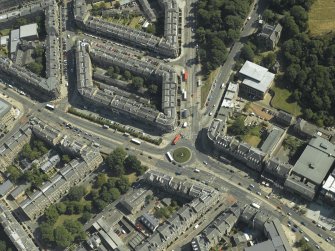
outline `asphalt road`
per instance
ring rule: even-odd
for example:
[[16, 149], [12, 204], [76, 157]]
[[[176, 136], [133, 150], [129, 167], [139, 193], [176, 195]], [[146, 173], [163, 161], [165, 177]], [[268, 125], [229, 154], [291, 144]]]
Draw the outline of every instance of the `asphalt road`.
[[[189, 105], [192, 115], [190, 129], [193, 135], [190, 140], [183, 139], [177, 144], [189, 147], [192, 151], [192, 160], [184, 165], [179, 165], [168, 162], [164, 156], [167, 151], [174, 149], [174, 146], [168, 145], [162, 149], [145, 142], [138, 146], [131, 144], [130, 139], [111, 129], [107, 130], [102, 128], [101, 126], [68, 114], [64, 112], [64, 108], [68, 103], [67, 99], [61, 100], [59, 107], [52, 111], [44, 109], [45, 103], [39, 103], [19, 94], [14, 89], [7, 89], [2, 85], [2, 91], [14, 99], [22, 103], [27, 110], [27, 115], [35, 116], [50, 123], [61, 125], [64, 120], [84, 132], [72, 132], [85, 139], [89, 142], [96, 142], [100, 144], [104, 150], [111, 150], [118, 146], [122, 146], [128, 148], [130, 153], [138, 154], [141, 160], [145, 159], [148, 164], [162, 171], [171, 173], [182, 172], [181, 177], [190, 178], [211, 186], [222, 192], [228, 192], [240, 200], [244, 201], [247, 204], [255, 201], [259, 201], [264, 209], [271, 211], [282, 220], [287, 220], [287, 214], [290, 213], [290, 217], [298, 222], [302, 222], [312, 231], [316, 233], [321, 233], [323, 237], [334, 236], [331, 232], [322, 230], [305, 217], [284, 205], [275, 197], [271, 197], [265, 200], [264, 195], [260, 196], [254, 193], [261, 190], [259, 185], [251, 178], [235, 167], [223, 164], [209, 157], [205, 152], [201, 152], [195, 148], [194, 142], [198, 133], [203, 125], [211, 121], [208, 116], [201, 116], [197, 102], [200, 100], [197, 94], [197, 80], [198, 66], [194, 61], [196, 53], [194, 35], [192, 29], [194, 24], [193, 11], [190, 4], [196, 1], [187, 1], [185, 8], [185, 12], [189, 14], [185, 24], [184, 34], [186, 47], [184, 56], [177, 61], [186, 66], [190, 76], [189, 93], [193, 93], [193, 98], [189, 95]], [[218, 108], [224, 89], [220, 89], [221, 83], [227, 83], [236, 57], [242, 48], [242, 43], [239, 41], [232, 46], [226, 62], [221, 68], [216, 80], [217, 84], [213, 85], [211, 93], [212, 98], [206, 109], [206, 114], [213, 110], [214, 103]], [[255, 28], [255, 22], [262, 11], [264, 0], [260, 0], [257, 8], [252, 10], [250, 14], [251, 19], [248, 20], [242, 32], [241, 39], [251, 34]], [[255, 186], [254, 191], [249, 191], [245, 188], [252, 182]], [[200, 173], [193, 172], [195, 167], [201, 169]], [[72, 40], [68, 40], [67, 45], [69, 50]], [[17, 123], [14, 130], [19, 128], [21, 124]], [[5, 136], [0, 142], [4, 142], [8, 136]], [[280, 205], [281, 210], [273, 211]], [[67, 21], [71, 20], [71, 10]], [[67, 23], [67, 27], [71, 29], [71, 24]], [[75, 34], [70, 32], [71, 36]], [[207, 165], [203, 164], [206, 161]]]
[[249, 14], [250, 20], [247, 20], [241, 32], [240, 40], [235, 43], [231, 48], [229, 53], [227, 59], [224, 64], [221, 68], [213, 84], [208, 96], [211, 99], [207, 99], [206, 115], [203, 117], [204, 125], [209, 125], [210, 121], [208, 117], [211, 112], [215, 114], [217, 108], [221, 105], [220, 102], [225, 90], [225, 88], [221, 88], [221, 85], [224, 83], [226, 87], [231, 74], [235, 63], [235, 59], [239, 54], [243, 46], [243, 41], [250, 35], [254, 33], [257, 28], [257, 24], [258, 16], [263, 13], [266, 5], [266, 0], [260, 0], [255, 2], [257, 7], [252, 9]]

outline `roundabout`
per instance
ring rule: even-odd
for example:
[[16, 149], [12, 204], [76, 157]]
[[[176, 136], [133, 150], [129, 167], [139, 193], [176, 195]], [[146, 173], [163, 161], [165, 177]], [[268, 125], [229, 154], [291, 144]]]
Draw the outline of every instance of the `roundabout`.
[[189, 148], [185, 147], [179, 147], [173, 151], [173, 158], [176, 162], [180, 163], [184, 163], [190, 160], [191, 158], [191, 150]]

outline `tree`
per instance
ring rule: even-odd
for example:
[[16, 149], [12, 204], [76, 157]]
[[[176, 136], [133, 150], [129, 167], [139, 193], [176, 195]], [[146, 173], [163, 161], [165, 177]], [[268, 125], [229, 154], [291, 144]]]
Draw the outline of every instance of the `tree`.
[[34, 50], [33, 55], [32, 53], [32, 57], [36, 59], [37, 58], [43, 57], [45, 52], [44, 48], [41, 46], [37, 46]]
[[134, 171], [138, 172], [141, 168], [141, 161], [138, 160], [136, 156], [132, 155], [128, 155], [125, 160], [124, 163], [125, 169], [129, 172], [127, 173]]
[[128, 177], [124, 176], [121, 176], [116, 182], [116, 186], [122, 194], [126, 193], [128, 190], [130, 186], [129, 180]]
[[98, 197], [107, 203], [112, 202], [112, 196], [108, 189], [106, 188], [108, 187], [102, 187], [99, 194], [101, 195]]
[[56, 245], [62, 248], [65, 248], [69, 246], [73, 240], [74, 240], [72, 235], [68, 232], [64, 226], [59, 226], [54, 229], [54, 238]]
[[243, 20], [242, 21], [241, 17], [232, 15], [229, 15], [225, 17], [225, 24], [228, 28], [229, 29], [237, 30], [242, 26]]
[[107, 204], [104, 200], [100, 199], [95, 200], [93, 201], [93, 205], [94, 209], [96, 209], [97, 212], [101, 212], [107, 205]]
[[153, 24], [149, 24], [146, 30], [146, 32], [153, 34], [157, 33], [156, 32], [156, 26]]
[[55, 206], [53, 205], [52, 205], [47, 209], [46, 210], [44, 215], [45, 221], [45, 222], [51, 225], [53, 225], [57, 220], [59, 216], [59, 214]]
[[111, 66], [107, 69], [106, 74], [111, 77], [112, 77], [114, 73], [114, 68], [115, 67]]
[[46, 243], [49, 243], [54, 241], [53, 226], [50, 224], [43, 222], [45, 223], [40, 224], [39, 228], [41, 235], [42, 240]]
[[36, 74], [41, 76], [43, 74], [42, 70], [43, 72], [43, 65], [36, 62], [31, 62], [27, 64], [26, 63], [26, 68], [32, 72]]
[[119, 1], [115, 1], [114, 6], [116, 9], [119, 9], [120, 7], [121, 6]]
[[120, 74], [120, 68], [117, 66], [114, 67], [114, 71], [116, 74]]
[[62, 155], [62, 161], [65, 163], [69, 163], [71, 159], [70, 158], [68, 155]]
[[171, 213], [167, 207], [162, 207], [155, 211], [154, 215], [156, 216], [154, 217], [161, 218], [169, 218], [171, 214]]
[[102, 173], [101, 173], [97, 176], [95, 184], [97, 188], [99, 188], [106, 184], [107, 184], [108, 180], [108, 176], [106, 174]]
[[108, 156], [106, 161], [111, 170], [115, 176], [120, 176], [124, 174], [124, 162], [127, 154], [123, 148], [118, 147]]
[[132, 74], [127, 70], [124, 71], [124, 76], [126, 80], [131, 80], [132, 78]]
[[153, 84], [149, 86], [148, 91], [152, 94], [157, 94], [158, 89], [157, 85]]
[[66, 203], [60, 202], [55, 205], [57, 210], [59, 214], [64, 214], [66, 212], [67, 206], [64, 204]]
[[70, 200], [79, 201], [85, 194], [85, 188], [82, 186], [74, 186], [76, 187], [71, 187], [67, 196], [68, 199]]
[[241, 57], [244, 59], [249, 61], [253, 61], [255, 56], [255, 54], [252, 48], [247, 44], [245, 44], [241, 50]]
[[273, 22], [275, 15], [272, 10], [268, 9], [267, 9], [263, 12], [262, 17], [262, 18], [265, 22], [270, 23], [268, 22]]
[[79, 219], [82, 224], [84, 224], [90, 220], [92, 216], [93, 215], [89, 212], [85, 211]]
[[63, 224], [66, 230], [72, 235], [73, 239], [77, 240], [77, 241], [85, 239], [86, 236], [83, 230], [83, 225], [79, 222], [76, 220], [65, 220]]
[[269, 52], [262, 60], [261, 64], [265, 67], [268, 68], [270, 68], [275, 64], [276, 60], [276, 54], [273, 52]]
[[246, 128], [244, 122], [244, 117], [242, 116], [240, 116], [236, 118], [230, 127], [228, 127], [228, 132], [232, 135], [244, 135], [246, 132]]
[[25, 172], [22, 177], [25, 181], [30, 182], [33, 188], [37, 188], [41, 186], [43, 182], [48, 180], [48, 175], [43, 172], [35, 166], [32, 166], [32, 169], [28, 171]]
[[1, 240], [0, 241], [0, 251], [7, 251], [7, 246], [5, 241]]
[[308, 15], [306, 11], [302, 6], [296, 5], [290, 9], [290, 15], [293, 16], [294, 19], [296, 23], [299, 27], [301, 32], [307, 29], [307, 27]]
[[121, 194], [120, 195], [120, 191], [116, 188], [111, 188], [109, 191], [112, 196], [112, 200], [114, 201], [119, 199]]
[[132, 84], [135, 89], [137, 90], [143, 87], [144, 83], [144, 82], [143, 78], [139, 77], [134, 77], [132, 80]]
[[299, 28], [294, 19], [290, 14], [286, 13], [283, 19], [282, 20], [285, 31], [284, 35], [288, 38], [291, 37], [293, 37], [299, 33]]
[[6, 168], [6, 171], [9, 176], [9, 178], [12, 182], [16, 183], [19, 179], [21, 176], [22, 178], [22, 172], [16, 167], [12, 165]]

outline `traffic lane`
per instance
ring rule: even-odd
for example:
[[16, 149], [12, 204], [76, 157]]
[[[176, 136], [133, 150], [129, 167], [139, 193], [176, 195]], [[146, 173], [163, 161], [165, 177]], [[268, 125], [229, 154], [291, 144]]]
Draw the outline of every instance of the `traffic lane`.
[[[269, 203], [276, 207], [275, 211], [283, 217], [285, 217], [289, 216], [295, 219], [296, 221], [301, 222], [305, 222], [306, 218], [303, 216], [298, 214], [292, 209], [288, 207], [283, 205], [283, 203], [272, 196], [270, 196], [268, 200]], [[245, 182], [240, 184], [249, 184], [247, 185], [248, 187], [251, 183], [252, 184], [256, 187], [252, 189], [251, 189], [250, 193], [256, 193], [257, 195], [257, 191], [261, 191], [258, 183], [246, 182], [244, 181]], [[222, 169], [216, 168], [210, 165], [208, 165], [210, 170], [216, 169], [216, 172], [221, 174], [227, 174], [227, 172]], [[319, 229], [315, 226], [308, 224], [306, 224], [307, 227], [316, 233], [318, 233], [318, 231], [322, 231], [323, 230], [319, 228]], [[234, 177], [235, 179], [239, 179], [243, 181], [244, 180], [237, 176], [231, 175], [230, 181], [234, 181]], [[235, 191], [230, 187], [229, 192]], [[329, 235], [325, 235], [325, 238], [330, 236]], [[241, 197], [243, 195], [239, 193]], [[257, 196], [254, 197], [257, 198]], [[316, 244], [316, 242], [313, 243]]]
[[[126, 141], [130, 141], [131, 138], [124, 136], [124, 134], [112, 129], [106, 129], [102, 128], [102, 126], [78, 117], [69, 114], [56, 108], [53, 112], [44, 110], [40, 113], [46, 117], [50, 117], [57, 123], [61, 123], [65, 120], [69, 122], [73, 127], [81, 128], [86, 131], [108, 138], [113, 138], [114, 140], [123, 142]], [[156, 154], [162, 154], [163, 150], [157, 148], [149, 143], [142, 141], [142, 143], [139, 147]], [[58, 116], [52, 116], [53, 113]]]

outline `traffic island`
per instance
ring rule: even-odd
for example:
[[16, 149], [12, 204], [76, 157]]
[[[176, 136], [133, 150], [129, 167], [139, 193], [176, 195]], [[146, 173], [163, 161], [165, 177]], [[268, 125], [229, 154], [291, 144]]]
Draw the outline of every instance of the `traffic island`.
[[185, 147], [180, 147], [173, 151], [173, 158], [176, 162], [180, 163], [184, 163], [191, 159], [191, 152], [189, 148]]

